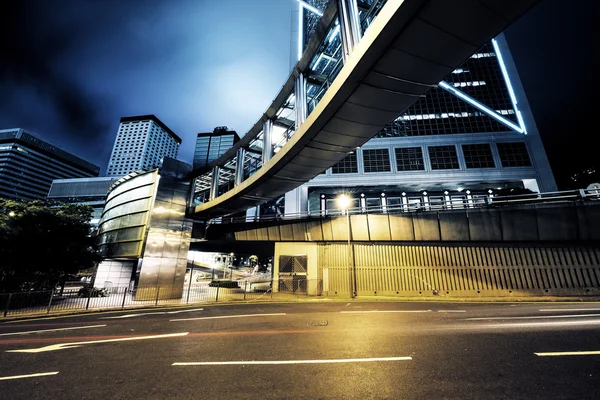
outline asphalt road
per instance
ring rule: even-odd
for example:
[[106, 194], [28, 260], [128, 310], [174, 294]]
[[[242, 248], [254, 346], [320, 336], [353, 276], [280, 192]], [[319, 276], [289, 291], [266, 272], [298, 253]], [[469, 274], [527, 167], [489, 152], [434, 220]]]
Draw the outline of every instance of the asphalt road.
[[229, 305], [126, 311], [0, 323], [0, 399], [416, 399], [600, 399], [600, 304], [547, 304], [369, 303], [316, 303]]

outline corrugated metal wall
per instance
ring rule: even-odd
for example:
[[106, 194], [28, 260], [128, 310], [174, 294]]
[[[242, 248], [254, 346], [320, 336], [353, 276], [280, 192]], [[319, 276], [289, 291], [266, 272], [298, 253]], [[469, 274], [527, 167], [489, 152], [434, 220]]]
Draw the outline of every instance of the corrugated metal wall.
[[[591, 246], [529, 246], [521, 244], [509, 246], [483, 245], [415, 245], [383, 244], [371, 245], [357, 244], [353, 246], [358, 295], [431, 296], [435, 291], [441, 296], [596, 295], [600, 294], [600, 248]], [[348, 247], [344, 244], [323, 243], [318, 246], [319, 252], [319, 277], [328, 276], [328, 291], [330, 295], [348, 294], [352, 275], [348, 260]]]

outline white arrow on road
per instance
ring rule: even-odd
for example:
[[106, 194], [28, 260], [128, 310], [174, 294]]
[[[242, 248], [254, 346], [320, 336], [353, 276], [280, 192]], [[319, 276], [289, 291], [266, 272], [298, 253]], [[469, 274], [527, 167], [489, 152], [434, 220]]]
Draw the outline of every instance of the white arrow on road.
[[53, 351], [65, 349], [69, 349], [79, 347], [90, 344], [103, 343], [126, 341], [140, 340], [155, 339], [176, 337], [185, 336], [189, 334], [189, 332], [184, 332], [182, 333], [165, 334], [161, 335], [145, 336], [132, 337], [92, 341], [80, 342], [64, 343], [51, 345], [39, 348], [27, 349], [11, 350], [7, 350], [7, 352], [33, 353], [37, 353]]

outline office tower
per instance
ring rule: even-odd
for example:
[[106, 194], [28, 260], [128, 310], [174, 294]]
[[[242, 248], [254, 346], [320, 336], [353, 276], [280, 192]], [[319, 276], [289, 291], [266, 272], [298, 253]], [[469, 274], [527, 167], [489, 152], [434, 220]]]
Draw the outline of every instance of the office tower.
[[[338, 208], [334, 199], [342, 192], [352, 196], [354, 206], [366, 209], [370, 207], [403, 206], [420, 207], [426, 204], [437, 203], [457, 206], [482, 201], [487, 197], [506, 193], [555, 191], [556, 184], [514, 62], [503, 34], [501, 34], [476, 52], [466, 61], [371, 140], [324, 173], [285, 195], [285, 213], [312, 212]], [[307, 81], [307, 99], [309, 103], [320, 76], [327, 76], [327, 69], [340, 60], [330, 57], [325, 61], [315, 64]], [[298, 3], [303, 24], [302, 32], [314, 30], [312, 21], [323, 9], [316, 0]], [[373, 14], [369, 8], [380, 2], [359, 2], [360, 17]], [[291, 47], [303, 48], [308, 42], [307, 37], [292, 33], [292, 40], [298, 41]]]
[[21, 128], [0, 130], [0, 197], [19, 200], [26, 200], [45, 199], [54, 179], [90, 177], [98, 176], [100, 168], [37, 137]]
[[123, 176], [138, 170], [147, 170], [159, 167], [164, 157], [176, 158], [181, 140], [176, 134], [154, 115], [122, 117], [107, 169], [107, 176]]
[[224, 126], [214, 128], [213, 132], [199, 133], [198, 132], [193, 161], [193, 169], [199, 169], [205, 167], [222, 155], [240, 139], [237, 132], [230, 130], [225, 126]]
[[88, 205], [93, 208], [92, 219], [90, 222], [93, 227], [97, 226], [105, 204], [105, 198], [112, 184], [117, 181], [118, 177], [94, 177], [92, 178], [57, 179], [52, 182], [47, 198], [54, 201], [65, 203]]

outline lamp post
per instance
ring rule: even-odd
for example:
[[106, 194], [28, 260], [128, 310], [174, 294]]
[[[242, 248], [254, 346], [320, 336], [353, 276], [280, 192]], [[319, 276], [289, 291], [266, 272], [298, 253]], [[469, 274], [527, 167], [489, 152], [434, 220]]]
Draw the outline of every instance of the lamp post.
[[351, 202], [351, 198], [345, 194], [341, 194], [337, 199], [337, 203], [340, 208], [344, 211], [346, 215], [348, 236], [348, 263], [350, 283], [350, 293], [352, 298], [356, 297], [357, 292], [356, 275], [356, 270], [355, 266], [353, 262], [351, 242], [351, 238], [352, 234], [351, 229], [349, 211], [349, 206]]

